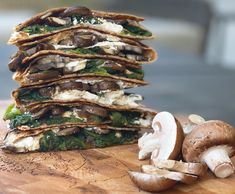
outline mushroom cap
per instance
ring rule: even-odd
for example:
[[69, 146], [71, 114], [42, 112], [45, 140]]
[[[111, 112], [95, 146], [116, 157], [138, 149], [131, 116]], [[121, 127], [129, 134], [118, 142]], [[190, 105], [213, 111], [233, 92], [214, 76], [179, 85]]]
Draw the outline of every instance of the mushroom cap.
[[182, 127], [179, 121], [176, 119], [174, 117], [171, 113], [167, 112], [162, 112], [157, 114], [153, 120], [152, 125], [152, 126], [155, 131], [159, 131], [159, 142], [160, 148], [152, 153], [151, 158], [152, 159], [163, 159], [161, 160], [168, 159], [176, 159], [181, 152], [182, 144], [183, 143], [184, 135]]
[[190, 162], [200, 162], [200, 157], [203, 152], [210, 148], [215, 146], [226, 145], [230, 146], [234, 149], [229, 153], [230, 157], [234, 155], [235, 153], [235, 129], [230, 125], [222, 121], [218, 120], [211, 120], [203, 123], [194, 127], [192, 131], [185, 137], [182, 148], [182, 153], [185, 160], [185, 161]]
[[158, 192], [166, 190], [174, 186], [177, 182], [177, 181], [165, 178], [163, 176], [155, 174], [150, 174], [139, 172], [128, 171], [130, 177], [135, 184], [141, 189], [145, 191], [152, 192]]

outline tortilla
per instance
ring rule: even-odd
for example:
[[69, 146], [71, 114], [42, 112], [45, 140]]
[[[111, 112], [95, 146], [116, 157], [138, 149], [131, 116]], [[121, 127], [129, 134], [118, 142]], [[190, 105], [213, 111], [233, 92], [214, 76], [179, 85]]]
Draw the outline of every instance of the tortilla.
[[[70, 27], [51, 31], [44, 34], [40, 34], [28, 35], [30, 34], [24, 32], [23, 29], [28, 26], [39, 23], [44, 20], [44, 19], [52, 16], [55, 17], [64, 12], [68, 7], [63, 7], [65, 8], [58, 8], [50, 9], [44, 12], [38, 14], [34, 16], [30, 19], [15, 27], [15, 33], [13, 34], [8, 42], [10, 44], [14, 44], [18, 45], [23, 43], [26, 42], [30, 42], [36, 39], [41, 38], [63, 31], [67, 29], [72, 29], [78, 27], [89, 27], [93, 29], [98, 29], [95, 25], [84, 23], [79, 24], [79, 23], [74, 26], [70, 26]], [[144, 27], [139, 24], [139, 22], [143, 21], [145, 19], [143, 18], [128, 14], [118, 13], [107, 12], [91, 10], [93, 16], [115, 21], [116, 20], [132, 21], [132, 23], [135, 23], [134, 26], [137, 26], [143, 29], [145, 29]], [[134, 35], [115, 32], [110, 32], [111, 34], [116, 35], [123, 37], [135, 39], [151, 39], [155, 37], [153, 35], [147, 36]], [[107, 31], [100, 28], [99, 29], [104, 33], [108, 32]]]
[[[56, 151], [63, 150], [80, 149], [101, 148], [114, 145], [129, 144], [137, 142], [138, 136], [138, 131], [132, 130], [131, 131], [119, 130], [119, 131], [108, 128], [109, 129], [98, 129], [104, 131], [103, 135], [97, 131], [96, 127], [88, 128], [70, 128], [72, 133], [67, 134], [63, 134], [66, 129], [68, 133], [69, 128], [65, 127], [58, 128], [48, 128], [44, 130], [30, 131], [22, 131], [14, 130], [7, 133], [4, 139], [2, 148], [6, 151], [11, 152], [19, 153], [39, 151]], [[61, 142], [61, 138], [63, 139]]]
[[[92, 78], [86, 79], [88, 78], [77, 80], [79, 79], [63, 79], [58, 81], [45, 84], [41, 85], [37, 85], [25, 87], [21, 87], [12, 92], [12, 96], [15, 100], [16, 105], [22, 109], [22, 110], [26, 110], [31, 107], [38, 105], [38, 104], [54, 102], [59, 103], [68, 102], [73, 103], [77, 101], [84, 102], [88, 102], [92, 103], [106, 107], [110, 107], [117, 108], [118, 106], [123, 107], [130, 107], [128, 108], [137, 107], [141, 107], [143, 106], [137, 102], [144, 100], [142, 96], [135, 94], [124, 93], [123, 89], [129, 87], [133, 87], [133, 84], [130, 85], [123, 82], [119, 79], [102, 78], [98, 77], [99, 78]], [[107, 88], [95, 91], [91, 89], [88, 90], [88, 88], [84, 89], [73, 89], [71, 85], [73, 83], [79, 83], [83, 84], [85, 81], [85, 85], [89, 85], [90, 88], [93, 84], [91, 83], [111, 83], [116, 84], [113, 86], [118, 86], [121, 88], [117, 88], [112, 86], [108, 89]], [[49, 88], [49, 95], [45, 97], [45, 94], [40, 94], [40, 90], [44, 90]], [[60, 90], [60, 85], [64, 85], [62, 84], [66, 84], [70, 85], [70, 88]], [[61, 98], [57, 96], [60, 96], [63, 94], [68, 96], [65, 98]], [[100, 96], [101, 92], [103, 94]]]
[[[115, 106], [117, 107], [112, 106], [106, 107], [95, 104], [85, 101], [79, 100], [73, 103], [67, 102], [59, 102], [61, 103], [54, 102], [38, 104], [27, 108], [27, 112], [22, 115], [26, 115], [22, 118], [24, 123], [22, 124], [20, 120], [21, 115], [17, 116], [13, 119], [12, 118], [9, 125], [11, 129], [16, 129], [24, 131], [31, 130], [35, 130], [47, 128], [57, 127], [66, 125], [71, 125], [76, 124], [76, 126], [84, 127], [89, 126], [105, 127], [106, 126], [110, 127], [111, 126], [115, 128], [121, 127], [128, 128], [151, 128], [151, 121], [156, 114], [156, 111], [145, 107], [140, 107], [130, 108], [126, 106]], [[93, 120], [93, 114], [86, 112], [92, 117], [90, 121], [87, 121], [87, 116], [83, 117], [76, 117], [71, 114], [72, 108], [78, 107], [80, 111], [81, 107], [90, 106], [100, 108], [104, 108], [108, 111], [107, 114], [109, 115], [118, 113], [120, 116], [123, 115], [121, 118], [119, 116], [117, 117], [115, 119], [119, 118], [118, 121], [119, 124], [115, 124], [116, 121], [110, 119], [106, 117], [106, 121], [101, 121]], [[70, 116], [60, 117], [62, 116], [53, 116], [44, 120], [39, 119], [44, 116], [42, 115], [47, 115], [48, 110], [54, 109], [55, 107], [62, 108], [67, 111], [63, 112], [63, 116], [68, 110]], [[120, 120], [127, 117], [123, 113], [128, 113], [128, 118], [132, 115], [132, 119], [137, 120], [141, 119], [145, 121], [136, 123], [135, 121], [128, 120], [129, 123], [124, 123]], [[38, 119], [33, 118], [33, 115], [40, 115], [40, 118]], [[67, 119], [62, 122], [61, 118], [74, 118], [73, 120]], [[47, 119], [54, 119], [59, 120], [59, 124], [55, 121], [51, 121]], [[22, 114], [25, 110], [21, 110]], [[113, 124], [110, 125], [111, 120]]]
[[54, 56], [68, 57], [72, 60], [83, 60], [81, 59], [88, 60], [99, 60], [110, 61], [114, 63], [118, 63], [123, 65], [124, 67], [128, 68], [137, 69], [141, 69], [141, 66], [139, 66], [131, 64], [127, 64], [127, 63], [120, 60], [114, 60], [110, 59], [110, 57], [106, 58], [100, 57], [97, 58], [93, 56], [86, 57], [84, 56], [72, 56], [56, 51], [40, 51], [32, 56], [20, 67], [21, 69], [16, 72], [13, 77], [13, 79], [20, 83], [21, 86], [28, 86], [41, 84], [48, 83], [61, 80], [63, 79], [74, 78], [83, 78], [81, 79], [90, 78], [88, 77], [93, 78], [99, 77], [103, 79], [107, 79], [122, 80], [126, 85], [135, 86], [147, 85], [148, 84], [146, 81], [132, 78], [128, 78], [123, 76], [109, 74], [105, 74], [87, 73], [80, 73], [80, 69], [78, 72], [74, 72], [69, 74], [63, 74], [57, 77], [54, 77], [49, 79], [45, 79], [37, 81], [34, 81], [27, 78], [27, 75], [29, 75], [30, 69], [34, 66], [37, 61], [38, 60], [49, 55], [51, 56], [56, 55]]
[[[88, 28], [78, 28], [64, 31], [50, 36], [21, 45], [19, 53], [21, 53], [12, 58], [19, 64], [21, 63], [23, 64], [32, 58], [31, 56], [37, 52], [43, 50], [57, 50], [67, 54], [72, 57], [78, 56], [91, 57], [89, 56], [108, 58], [115, 60], [120, 60], [124, 62], [132, 64], [136, 64], [151, 63], [157, 59], [157, 54], [152, 48], [141, 43], [137, 41], [118, 37], [107, 34], [102, 33], [97, 30], [92, 30]], [[85, 36], [80, 34], [87, 34], [88, 32], [89, 36], [96, 37], [96, 40], [94, 40], [88, 44], [87, 43], [83, 43], [80, 41], [85, 41]], [[76, 36], [81, 40], [76, 40], [75, 36]]]

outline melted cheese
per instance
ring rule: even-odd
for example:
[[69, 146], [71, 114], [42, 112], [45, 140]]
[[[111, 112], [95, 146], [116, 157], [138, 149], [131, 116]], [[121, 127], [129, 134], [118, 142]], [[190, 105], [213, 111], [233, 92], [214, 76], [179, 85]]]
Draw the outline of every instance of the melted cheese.
[[86, 48], [88, 48], [99, 47], [103, 49], [106, 53], [111, 54], [118, 54], [118, 52], [124, 48], [127, 44], [122, 42], [116, 41], [112, 42], [108, 41], [101, 41], [103, 42], [99, 42], [94, 45], [93, 45], [89, 47]]
[[134, 121], [134, 124], [140, 125], [144, 127], [148, 127], [151, 126], [152, 120], [152, 119], [151, 115], [147, 115], [146, 118], [142, 119], [144, 118], [137, 119], [139, 120]]
[[66, 63], [64, 68], [66, 68], [64, 69], [70, 72], [76, 72], [85, 68], [86, 66], [87, 61], [86, 59], [84, 60], [76, 61], [72, 61], [68, 63]]
[[72, 46], [68, 45], [59, 45], [55, 44], [53, 45], [56, 50], [61, 49], [72, 49], [77, 47], [73, 45]]
[[80, 98], [85, 99], [97, 101], [98, 100], [98, 96], [86, 91], [74, 90], [67, 90], [69, 91], [58, 92], [58, 91], [54, 94], [52, 98], [54, 99], [52, 100], [65, 100], [67, 101], [80, 99], [82, 99]]
[[[107, 20], [100, 18], [98, 18], [100, 22], [103, 22], [100, 24], [92, 24], [88, 22], [81, 22], [81, 24], [85, 24], [90, 26], [94, 26], [97, 29], [103, 30], [104, 31], [117, 33], [121, 33], [123, 29], [123, 26], [121, 25], [110, 22], [107, 21]], [[77, 19], [74, 16], [73, 21], [73, 25], [77, 25], [78, 23]], [[92, 22], [93, 23], [96, 21]]]
[[34, 151], [39, 149], [40, 147], [39, 141], [42, 136], [41, 134], [36, 136], [30, 137], [25, 137], [18, 140], [17, 134], [11, 133], [10, 132], [4, 141], [5, 146], [8, 147], [15, 147], [17, 150], [17, 152], [21, 152]]
[[123, 29], [123, 26], [113, 23], [109, 22], [105, 21], [107, 22], [105, 22], [101, 24], [96, 24], [92, 26], [94, 26], [98, 29], [105, 31], [117, 33], [121, 33]]
[[124, 91], [120, 90], [116, 91], [107, 91], [104, 93], [102, 92], [101, 94], [103, 95], [99, 96], [86, 91], [74, 90], [70, 90], [64, 91], [62, 92], [57, 90], [55, 94], [52, 97], [53, 100], [63, 100], [70, 101], [82, 99], [84, 100], [88, 100], [93, 102], [97, 102], [101, 104], [108, 105], [117, 105], [134, 107], [138, 107], [140, 105], [136, 102], [143, 99], [142, 96], [136, 94], [126, 95], [125, 96]]

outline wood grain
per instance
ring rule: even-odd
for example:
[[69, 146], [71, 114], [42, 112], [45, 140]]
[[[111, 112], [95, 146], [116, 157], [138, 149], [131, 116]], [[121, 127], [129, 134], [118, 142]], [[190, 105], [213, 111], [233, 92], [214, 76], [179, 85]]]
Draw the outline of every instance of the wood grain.
[[[127, 170], [139, 170], [141, 164], [146, 164], [148, 161], [142, 162], [138, 161], [137, 156], [138, 149], [136, 144], [134, 145], [129, 145], [119, 146], [102, 149], [94, 149], [82, 151], [74, 151], [56, 152], [42, 153], [20, 154], [8, 154], [0, 150], [0, 193], [9, 194], [7, 193], [23, 194], [28, 193], [41, 194], [80, 193], [96, 193], [100, 194], [113, 193], [145, 193], [137, 188], [128, 177]], [[225, 179], [216, 179], [212, 174], [208, 173], [204, 178], [193, 185], [188, 186], [181, 184], [179, 184], [172, 189], [162, 193], [167, 194], [173, 193], [176, 194], [183, 194], [187, 193], [194, 194], [219, 194], [226, 193], [230, 194], [235, 193], [235, 176]], [[0, 122], [0, 134], [1, 140], [6, 131], [6, 123]], [[0, 115], [2, 118], [2, 114], [6, 107], [7, 101], [0, 101]]]

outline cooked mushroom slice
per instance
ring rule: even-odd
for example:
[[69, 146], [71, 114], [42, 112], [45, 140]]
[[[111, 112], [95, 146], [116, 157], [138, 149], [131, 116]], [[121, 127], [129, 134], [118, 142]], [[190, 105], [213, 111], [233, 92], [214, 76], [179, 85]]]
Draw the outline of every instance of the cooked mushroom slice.
[[56, 88], [52, 87], [47, 86], [49, 87], [44, 87], [39, 89], [38, 91], [41, 95], [45, 97], [49, 97], [53, 96], [53, 94], [55, 93], [55, 89]]
[[205, 164], [201, 163], [188, 163], [180, 161], [172, 160], [162, 160], [155, 159], [151, 160], [151, 162], [154, 166], [158, 168], [163, 169], [179, 172], [190, 174], [198, 176], [204, 176], [207, 171], [207, 167]]
[[32, 113], [32, 117], [36, 119], [40, 118], [46, 114], [50, 109], [50, 107], [44, 107], [46, 108], [37, 109], [34, 111], [30, 113]]
[[69, 90], [83, 90], [85, 86], [85, 83], [84, 86], [82, 82], [65, 82], [67, 83], [63, 83], [59, 85], [59, 89], [60, 91]]
[[134, 183], [141, 189], [145, 191], [152, 192], [157, 192], [164, 191], [168, 189], [173, 187], [177, 182], [177, 181], [166, 178], [164, 176], [156, 174], [149, 174], [138, 172], [128, 171], [129, 175]]
[[69, 127], [71, 128], [66, 128], [62, 129], [56, 133], [58, 136], [65, 136], [74, 134], [78, 132], [79, 132], [80, 128], [76, 127]]
[[181, 182], [187, 184], [191, 184], [195, 182], [198, 178], [199, 177], [190, 174], [186, 174], [181, 172], [177, 172], [166, 170], [160, 169], [152, 165], [143, 165], [141, 168], [144, 173], [153, 174], [157, 174], [165, 177], [166, 178]]
[[101, 66], [109, 69], [106, 70], [111, 71], [120, 72], [124, 72], [126, 68], [126, 67], [120, 64], [110, 61], [109, 61], [105, 63]]
[[79, 6], [77, 7], [70, 7], [65, 10], [61, 15], [60, 13], [60, 16], [65, 17], [76, 15], [76, 14], [82, 16], [82, 15], [87, 16], [92, 15], [92, 14], [91, 10], [85, 7]]
[[30, 74], [26, 77], [30, 80], [33, 81], [45, 80], [48, 79], [56, 78], [61, 74], [57, 71], [53, 70], [48, 70], [50, 71], [46, 71], [39, 73]]
[[189, 134], [196, 125], [201, 124], [206, 121], [205, 120], [205, 119], [199, 115], [194, 114], [190, 114], [188, 117], [188, 120], [185, 124], [184, 122], [182, 126], [183, 128], [184, 134]]
[[182, 151], [184, 159], [188, 162], [205, 162], [213, 173], [220, 178], [224, 178], [229, 176], [234, 173], [234, 167], [230, 159], [235, 153], [235, 129], [230, 125], [222, 121], [216, 120], [212, 120], [203, 123], [194, 127], [191, 133], [187, 135], [183, 143]]
[[46, 22], [48, 25], [57, 26], [63, 26], [69, 23], [67, 22], [69, 21], [60, 18], [54, 17], [48, 17], [46, 18]]
[[82, 108], [83, 111], [88, 113], [103, 117], [107, 117], [108, 115], [107, 111], [105, 111], [107, 110], [101, 107], [88, 105], [84, 105]]
[[152, 127], [154, 131], [153, 133], [148, 133], [150, 134], [145, 133], [138, 141], [138, 145], [140, 149], [139, 154], [139, 158], [140, 160], [148, 158], [151, 156], [152, 159], [176, 159], [180, 152], [181, 152], [181, 148], [184, 136], [183, 137], [183, 132], [182, 128], [180, 124], [174, 117], [171, 113], [167, 112], [159, 112], [154, 118], [152, 123]]
[[8, 65], [8, 66], [11, 71], [16, 71], [19, 67], [19, 63], [20, 65], [22, 61], [25, 56], [25, 55], [22, 51], [18, 51], [15, 56], [13, 56], [9, 64]]
[[98, 41], [98, 37], [91, 33], [87, 32], [82, 32], [75, 34], [76, 35], [72, 38], [74, 38], [74, 45], [78, 47], [88, 47], [93, 45], [97, 43]]
[[117, 83], [110, 81], [109, 82], [105, 81], [101, 81], [101, 82], [96, 83], [93, 85], [91, 85], [91, 92], [96, 93], [97, 93], [101, 91], [110, 90], [112, 91], [120, 89], [120, 87]]

